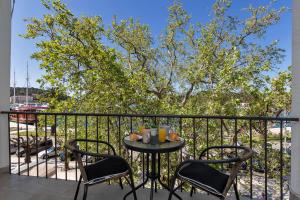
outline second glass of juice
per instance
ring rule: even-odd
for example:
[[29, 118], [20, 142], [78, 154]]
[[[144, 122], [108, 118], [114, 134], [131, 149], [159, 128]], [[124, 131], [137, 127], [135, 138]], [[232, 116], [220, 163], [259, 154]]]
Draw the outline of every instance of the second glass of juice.
[[158, 134], [159, 138], [158, 136], [159, 142], [164, 143], [166, 140], [166, 136], [167, 132], [166, 128], [159, 128], [159, 136]]

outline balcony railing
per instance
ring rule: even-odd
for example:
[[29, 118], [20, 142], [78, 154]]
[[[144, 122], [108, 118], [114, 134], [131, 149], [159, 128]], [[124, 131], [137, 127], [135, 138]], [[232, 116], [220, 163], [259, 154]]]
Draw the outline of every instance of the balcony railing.
[[[170, 125], [186, 142], [185, 148], [178, 152], [158, 155], [161, 163], [160, 169], [163, 175], [163, 179], [168, 186], [177, 165], [185, 159], [197, 159], [201, 150], [210, 146], [232, 144], [250, 146], [255, 152], [254, 157], [244, 164], [238, 178], [238, 187], [241, 195], [253, 198], [266, 198], [287, 199], [289, 195], [290, 153], [290, 143], [291, 135], [290, 124], [294, 121], [298, 121], [298, 118], [256, 117], [224, 116], [177, 115], [119, 114], [70, 113], [47, 113], [25, 112], [1, 112], [8, 115], [9, 123], [10, 173], [14, 174], [68, 180], [78, 180], [80, 175], [77, 164], [63, 147], [66, 140], [75, 138], [105, 140], [114, 146], [118, 154], [127, 159], [135, 174], [135, 182], [145, 180], [149, 167], [145, 165], [148, 155], [126, 150], [122, 144], [122, 140], [125, 135], [136, 130], [140, 124], [147, 123], [159, 125]], [[226, 170], [228, 166], [221, 166], [219, 170]], [[101, 147], [100, 151], [110, 151]], [[85, 162], [89, 162], [89, 158], [85, 157]], [[87, 150], [92, 147], [85, 146]], [[182, 190], [188, 189], [183, 186]]]

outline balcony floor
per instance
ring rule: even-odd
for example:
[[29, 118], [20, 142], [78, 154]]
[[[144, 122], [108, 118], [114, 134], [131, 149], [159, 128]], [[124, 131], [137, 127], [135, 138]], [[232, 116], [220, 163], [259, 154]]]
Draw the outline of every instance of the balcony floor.
[[[73, 199], [76, 187], [76, 181], [69, 181], [49, 179], [32, 177], [13, 175], [5, 174], [1, 173], [0, 176], [0, 200], [5, 200], [69, 200]], [[114, 200], [123, 199], [124, 194], [125, 194], [129, 191], [129, 187], [125, 187], [122, 191], [119, 186], [113, 185], [99, 184], [89, 188], [88, 200], [97, 200], [101, 199], [106, 200]], [[217, 199], [210, 195], [202, 194], [198, 193], [191, 198], [187, 193], [178, 193], [184, 199], [190, 200], [195, 199], [210, 200]], [[168, 196], [168, 192], [165, 190], [158, 190], [158, 193], [154, 193], [154, 200], [166, 200]], [[139, 200], [149, 199], [149, 189], [138, 189], [137, 196]], [[78, 199], [82, 199], [82, 190], [80, 190], [79, 197]], [[226, 199], [235, 199], [233, 194]], [[127, 199], [133, 199], [131, 195], [131, 197]], [[175, 196], [173, 199], [177, 199]]]

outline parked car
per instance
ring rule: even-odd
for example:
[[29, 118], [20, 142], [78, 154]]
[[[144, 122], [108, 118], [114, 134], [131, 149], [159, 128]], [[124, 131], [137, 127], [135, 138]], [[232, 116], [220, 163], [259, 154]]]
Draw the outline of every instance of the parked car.
[[53, 146], [49, 148], [45, 151], [47, 152], [43, 151], [42, 151], [38, 154], [38, 158], [39, 157], [43, 159], [47, 159], [58, 156], [59, 152], [59, 147], [56, 148], [56, 152], [55, 150], [55, 146], [54, 148]]
[[19, 139], [15, 138], [10, 139], [10, 154], [15, 154], [18, 150], [18, 145], [19, 143], [19, 147], [24, 141], [24, 140], [21, 136]]
[[[35, 141], [32, 141], [28, 142], [28, 144], [30, 155], [34, 155], [42, 151], [46, 150], [54, 145], [52, 139], [47, 138], [45, 141], [45, 139], [43, 140], [35, 139]], [[26, 141], [22, 143], [22, 147], [21, 147], [19, 152], [16, 152], [16, 155], [19, 157], [24, 157], [26, 153], [27, 143]], [[37, 147], [36, 145], [37, 143]]]

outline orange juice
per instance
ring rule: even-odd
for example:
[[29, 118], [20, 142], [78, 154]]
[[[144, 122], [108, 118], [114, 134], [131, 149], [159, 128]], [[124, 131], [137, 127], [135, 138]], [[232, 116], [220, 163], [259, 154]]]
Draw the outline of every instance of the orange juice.
[[159, 136], [158, 134], [159, 138], [158, 136], [159, 142], [161, 142], [162, 143], [166, 141], [166, 136], [167, 132], [166, 128], [160, 128], [159, 131]]
[[141, 125], [138, 127], [138, 133], [141, 134], [143, 133], [143, 129], [145, 129], [145, 126]]

